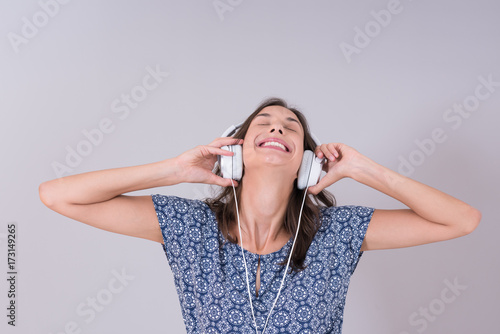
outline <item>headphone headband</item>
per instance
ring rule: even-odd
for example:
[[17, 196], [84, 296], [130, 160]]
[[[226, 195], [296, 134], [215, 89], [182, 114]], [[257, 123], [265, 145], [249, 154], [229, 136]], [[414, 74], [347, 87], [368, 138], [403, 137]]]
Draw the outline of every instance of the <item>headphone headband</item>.
[[243, 122], [240, 123], [236, 125], [232, 125], [227, 129], [224, 132], [221, 136], [222, 137], [229, 137], [236, 133], [237, 130], [242, 126]]

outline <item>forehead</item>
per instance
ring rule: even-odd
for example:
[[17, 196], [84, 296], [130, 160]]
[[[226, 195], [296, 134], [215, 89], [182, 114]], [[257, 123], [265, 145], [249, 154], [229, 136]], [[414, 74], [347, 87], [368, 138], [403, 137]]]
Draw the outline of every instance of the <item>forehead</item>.
[[262, 117], [266, 118], [270, 118], [274, 117], [282, 119], [291, 122], [299, 124], [302, 128], [302, 125], [295, 113], [284, 107], [278, 106], [268, 106], [263, 109], [255, 116], [254, 120], [257, 119], [261, 119]]

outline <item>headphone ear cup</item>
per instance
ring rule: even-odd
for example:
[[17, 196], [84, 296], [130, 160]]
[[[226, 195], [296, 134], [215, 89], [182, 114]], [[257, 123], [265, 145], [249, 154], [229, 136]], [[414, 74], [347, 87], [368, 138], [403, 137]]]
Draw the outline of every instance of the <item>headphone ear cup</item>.
[[320, 178], [324, 160], [316, 157], [313, 151], [309, 150], [305, 150], [303, 156], [300, 168], [299, 169], [297, 181], [297, 187], [302, 190], [306, 188], [314, 185], [318, 182]]
[[221, 170], [221, 174], [223, 178], [233, 179], [237, 181], [241, 180], [243, 170], [242, 153], [242, 145], [232, 145], [228, 146], [222, 146], [221, 148], [235, 153], [233, 156], [225, 156], [219, 155], [218, 158], [219, 165]]

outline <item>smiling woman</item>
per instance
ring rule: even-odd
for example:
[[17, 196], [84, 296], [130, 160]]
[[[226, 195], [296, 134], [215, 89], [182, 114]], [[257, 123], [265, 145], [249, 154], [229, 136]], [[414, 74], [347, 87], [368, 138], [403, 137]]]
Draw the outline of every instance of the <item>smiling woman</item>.
[[[264, 101], [242, 124], [233, 137], [243, 139], [243, 174], [241, 185], [236, 189], [237, 199], [240, 203], [243, 231], [254, 234], [246, 241], [246, 249], [258, 254], [266, 254], [280, 249], [296, 231], [303, 193], [297, 186], [297, 176], [304, 150], [315, 150], [316, 144], [310, 132], [307, 120], [301, 112], [294, 108], [288, 106], [283, 99], [271, 98]], [[325, 189], [317, 194], [306, 197], [302, 219], [302, 227], [292, 256], [291, 267], [295, 269], [303, 269], [303, 262], [310, 243], [318, 227], [319, 215], [318, 203], [328, 207], [335, 206], [334, 196]], [[238, 243], [237, 233], [235, 200], [232, 188], [223, 188], [217, 197], [205, 200], [217, 217], [219, 228], [225, 237], [233, 243]], [[247, 210], [254, 207], [267, 208], [268, 213], [255, 215], [249, 212], [249, 216], [263, 217], [262, 222], [255, 222], [252, 229], [257, 227], [261, 235], [254, 231], [247, 231], [247, 222], [251, 217], [245, 218]], [[275, 142], [282, 143], [287, 152], [271, 146], [267, 147], [263, 144]], [[215, 170], [216, 175], [220, 175], [220, 170]], [[248, 199], [252, 204], [244, 204]], [[276, 244], [272, 239], [279, 240]], [[246, 197], [241, 195], [249, 193]]]
[[[407, 247], [459, 237], [473, 232], [482, 217], [479, 211], [458, 199], [385, 168], [342, 143], [315, 144], [304, 115], [281, 99], [273, 98], [264, 101], [246, 120], [232, 137], [217, 138], [212, 143], [195, 147], [174, 158], [139, 166], [98, 171], [47, 181], [40, 185], [40, 197], [47, 207], [71, 218], [108, 231], [148, 239], [161, 243], [173, 273], [187, 333], [263, 333], [280, 332], [341, 333], [344, 307], [349, 282], [363, 252], [368, 250]], [[324, 189], [346, 176], [397, 199], [409, 208], [404, 210], [382, 210], [359, 206], [335, 206], [334, 196]], [[187, 199], [171, 195], [127, 196], [122, 194], [142, 189], [173, 185], [180, 183], [202, 183], [222, 186], [219, 195], [204, 201]], [[305, 150], [311, 150], [322, 163], [326, 174], [318, 183], [303, 190], [296, 187]], [[240, 182], [221, 177], [220, 170], [212, 171], [218, 156], [234, 156], [222, 146], [241, 145], [243, 172]]]

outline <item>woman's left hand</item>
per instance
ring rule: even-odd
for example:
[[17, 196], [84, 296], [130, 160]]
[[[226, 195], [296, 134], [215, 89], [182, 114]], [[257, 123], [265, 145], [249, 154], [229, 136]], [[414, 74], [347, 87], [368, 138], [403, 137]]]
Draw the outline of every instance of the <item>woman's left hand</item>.
[[315, 195], [322, 191], [324, 189], [341, 179], [347, 177], [352, 177], [354, 172], [360, 167], [360, 157], [363, 157], [358, 151], [342, 143], [328, 143], [316, 147], [315, 152], [316, 156], [320, 158], [325, 158], [325, 162], [323, 166], [323, 169], [327, 174], [314, 186], [309, 187], [308, 192]]

